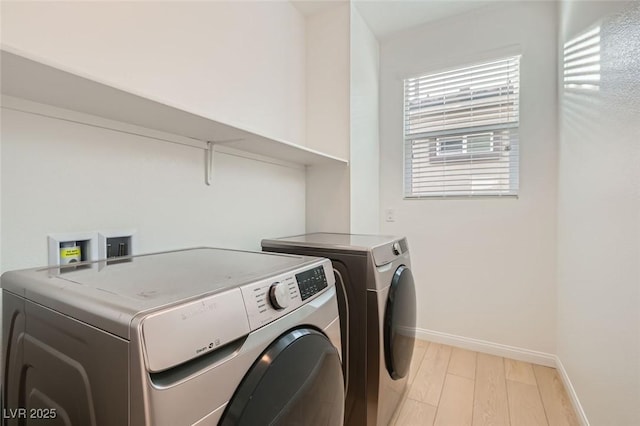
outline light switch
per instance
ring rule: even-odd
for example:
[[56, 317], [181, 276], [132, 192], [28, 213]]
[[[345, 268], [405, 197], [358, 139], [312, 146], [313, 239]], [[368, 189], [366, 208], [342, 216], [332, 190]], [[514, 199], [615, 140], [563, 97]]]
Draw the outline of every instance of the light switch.
[[395, 209], [386, 209], [385, 212], [385, 218], [386, 222], [395, 222], [396, 218], [396, 213]]

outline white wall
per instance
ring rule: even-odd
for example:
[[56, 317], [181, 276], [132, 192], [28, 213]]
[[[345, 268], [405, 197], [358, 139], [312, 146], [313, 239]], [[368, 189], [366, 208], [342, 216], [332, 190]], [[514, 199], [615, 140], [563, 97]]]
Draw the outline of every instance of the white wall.
[[[307, 85], [306, 132], [307, 146], [341, 158], [349, 158], [350, 114], [350, 5], [345, 3], [336, 4], [306, 17], [307, 69], [306, 79]], [[307, 199], [306, 212], [307, 232], [323, 231], [328, 232], [349, 232], [350, 224], [350, 190], [349, 167], [344, 165], [334, 166], [314, 166], [307, 169]]]
[[601, 24], [601, 83], [599, 92], [563, 91], [561, 83], [558, 222], [558, 355], [570, 378], [591, 425], [631, 426], [640, 424], [640, 146], [640, 103], [640, 85], [638, 80], [640, 64], [640, 7], [637, 2], [565, 2], [561, 3], [561, 31], [559, 39], [559, 52], [565, 42], [596, 25]]
[[[382, 222], [381, 233], [408, 236], [417, 288], [419, 328], [549, 353], [555, 353], [556, 293], [556, 115], [556, 44], [557, 8], [553, 2], [518, 2], [487, 7], [403, 32], [381, 44], [380, 128], [381, 158], [381, 209], [394, 208], [397, 214], [396, 222]], [[520, 138], [521, 150], [519, 199], [490, 199], [403, 200], [403, 139], [402, 118], [404, 77], [500, 56], [514, 48], [521, 53]]]
[[350, 82], [351, 91], [350, 108], [351, 133], [350, 138], [351, 232], [356, 233], [374, 234], [379, 233], [379, 125], [378, 121], [379, 77], [379, 43], [359, 13], [357, 7], [352, 5], [351, 11]]
[[2, 1], [2, 43], [125, 89], [182, 106], [191, 111], [273, 137], [305, 145], [306, 90], [305, 57], [305, 20], [289, 1], [255, 2], [214, 1], [210, 2], [88, 2], [66, 1], [44, 2]]
[[306, 232], [335, 232], [346, 233], [350, 232], [350, 206], [349, 167], [345, 165], [327, 165], [325, 166], [313, 166], [307, 167], [306, 184]]
[[307, 92], [306, 105], [306, 117], [307, 125], [306, 132], [307, 146], [341, 158], [349, 158], [350, 106], [349, 102], [350, 76], [350, 5], [345, 3], [337, 3], [336, 6], [326, 8], [306, 18], [306, 88]]
[[218, 152], [215, 158], [215, 172], [213, 186], [204, 185], [204, 155], [202, 150], [50, 118], [2, 109], [1, 213], [2, 239], [2, 271], [45, 265], [47, 261], [47, 234], [61, 232], [82, 232], [117, 229], [137, 229], [137, 251], [141, 253], [203, 245], [260, 250], [260, 238], [275, 235], [288, 235], [304, 232], [305, 184], [305, 169], [286, 167], [238, 157]]
[[[3, 109], [2, 117], [0, 182], [1, 271], [47, 264], [46, 236], [50, 233], [126, 229], [137, 229], [137, 252], [141, 253], [200, 245], [209, 245], [258, 250], [261, 237], [302, 233], [305, 229], [306, 178], [304, 169], [291, 168], [220, 153], [216, 154], [214, 184], [210, 188], [204, 185], [204, 155], [202, 150]], [[289, 2], [2, 2], [1, 33], [2, 44], [114, 85], [273, 137], [304, 144], [306, 136], [306, 52], [304, 19]]]
[[[139, 251], [152, 251], [195, 244], [226, 244], [234, 247], [259, 248], [260, 237], [304, 231], [305, 172], [219, 154], [216, 159], [216, 181], [213, 188], [203, 186], [203, 151], [108, 132], [31, 117], [22, 117], [3, 110], [2, 173], [2, 246], [11, 248], [1, 262], [3, 270], [44, 264], [45, 234], [52, 232], [94, 230], [98, 227], [139, 228]], [[268, 136], [304, 143], [306, 136], [306, 65], [305, 20], [290, 2], [2, 2], [2, 44], [132, 91], [174, 103], [216, 118], [256, 130]], [[268, 196], [283, 197], [292, 204], [285, 213], [267, 207], [273, 203]], [[87, 211], [71, 220], [63, 212], [69, 203]], [[84, 191], [73, 191], [56, 178], [56, 169]], [[50, 126], [61, 133], [75, 131], [71, 137], [45, 137]], [[106, 197], [119, 197], [130, 203], [107, 202]], [[109, 169], [115, 169], [121, 174], [107, 177]], [[255, 199], [262, 203], [262, 208], [251, 207]], [[39, 152], [51, 150], [51, 159]]]

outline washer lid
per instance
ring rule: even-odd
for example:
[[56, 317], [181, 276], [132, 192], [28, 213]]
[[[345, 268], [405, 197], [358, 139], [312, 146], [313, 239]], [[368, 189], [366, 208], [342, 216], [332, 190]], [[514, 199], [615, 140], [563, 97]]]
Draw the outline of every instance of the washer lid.
[[192, 300], [199, 296], [213, 294], [315, 262], [318, 258], [209, 248], [200, 248], [137, 256], [114, 262], [99, 261], [70, 268], [48, 268], [7, 272], [2, 277], [2, 287], [6, 290], [126, 339], [130, 339], [130, 325], [133, 317], [139, 313], [173, 305], [181, 301]]

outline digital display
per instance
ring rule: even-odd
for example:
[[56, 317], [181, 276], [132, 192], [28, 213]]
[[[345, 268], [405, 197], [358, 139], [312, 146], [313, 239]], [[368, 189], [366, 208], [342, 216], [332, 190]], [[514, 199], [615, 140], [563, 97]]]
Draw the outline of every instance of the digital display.
[[320, 266], [315, 268], [295, 275], [302, 300], [305, 300], [329, 286], [325, 274], [324, 267]]

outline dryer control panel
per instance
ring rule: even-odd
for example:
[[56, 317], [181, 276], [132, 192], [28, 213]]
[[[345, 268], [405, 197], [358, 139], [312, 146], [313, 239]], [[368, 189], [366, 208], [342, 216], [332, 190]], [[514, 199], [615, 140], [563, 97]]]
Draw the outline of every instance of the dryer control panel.
[[330, 260], [323, 260], [314, 266], [302, 268], [274, 278], [243, 286], [241, 290], [244, 299], [250, 327], [253, 330], [262, 326], [296, 309], [314, 298], [325, 289], [332, 285], [336, 285]]

